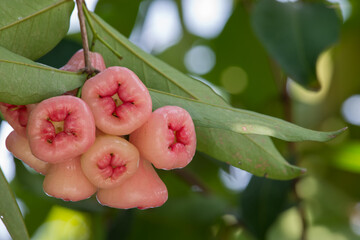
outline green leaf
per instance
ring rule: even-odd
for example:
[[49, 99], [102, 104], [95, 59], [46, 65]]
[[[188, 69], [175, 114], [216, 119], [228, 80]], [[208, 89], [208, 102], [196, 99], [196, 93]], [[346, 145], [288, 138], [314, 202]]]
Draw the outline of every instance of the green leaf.
[[147, 87], [163, 91], [172, 93], [176, 95], [197, 99], [201, 99], [203, 101], [226, 105], [227, 105], [226, 101], [212, 90], [212, 88], [199, 81], [189, 77], [153, 56], [143, 51], [138, 47], [132, 43], [95, 14], [85, 10], [87, 22], [90, 26], [89, 34], [92, 44], [92, 51], [100, 52], [103, 56], [107, 66], [123, 66], [128, 68], [135, 72]]
[[281, 155], [277, 150], [270, 138], [260, 135], [249, 135], [237, 134], [232, 132], [219, 129], [210, 129], [203, 127], [196, 127], [197, 139], [197, 150], [208, 154], [217, 159], [222, 159], [231, 165], [249, 172], [257, 176], [273, 179], [285, 180], [294, 178], [304, 174], [306, 170], [289, 164]]
[[34, 62], [21, 56], [15, 54], [4, 48], [0, 47], [0, 102], [4, 102], [19, 105], [39, 102], [44, 99], [55, 96], [60, 95], [65, 92], [79, 87], [84, 83], [86, 76], [81, 74], [63, 71], [40, 64]]
[[17, 204], [14, 196], [5, 178], [1, 169], [0, 170], [0, 190], [1, 194], [0, 207], [0, 217], [13, 239], [25, 239], [23, 240], [29, 239], [28, 233], [25, 225], [19, 208]]
[[130, 36], [132, 30], [135, 24], [136, 19], [138, 14], [139, 8], [141, 1], [125, 0], [119, 0], [115, 1], [111, 0], [100, 0], [97, 4], [95, 9], [95, 13], [101, 15], [104, 20], [110, 24], [125, 36]]
[[250, 231], [259, 239], [265, 239], [267, 231], [272, 224], [273, 224], [280, 213], [285, 210], [289, 205], [287, 198], [292, 189], [293, 181], [278, 181], [255, 177], [253, 176], [247, 187], [243, 193], [241, 199], [242, 219]]
[[36, 59], [42, 56], [52, 49], [67, 33], [69, 25], [70, 16], [74, 6], [74, 2], [71, 0], [35, 0], [31, 1], [15, 0], [0, 0], [0, 46], [4, 47], [18, 54], [31, 59]]
[[[154, 102], [154, 108], [171, 104], [181, 106], [188, 110], [191, 114], [196, 116], [198, 110], [205, 106], [208, 111], [205, 116], [212, 118], [212, 115], [221, 116], [222, 113], [228, 111], [228, 113], [239, 110], [230, 107], [223, 98], [219, 96], [208, 86], [199, 81], [192, 79], [158, 59], [146, 53], [132, 43], [110, 26], [94, 14], [85, 10], [88, 27], [88, 34], [91, 41], [92, 50], [102, 54], [108, 66], [120, 65], [132, 69], [144, 82], [149, 87], [163, 92], [152, 91], [152, 95]], [[302, 169], [289, 165], [277, 151], [268, 137], [264, 136], [255, 136], [239, 134], [239, 132], [246, 133], [250, 133], [253, 130], [243, 131], [243, 128], [239, 128], [235, 131], [223, 128], [224, 123], [220, 116], [218, 123], [212, 122], [213, 126], [220, 125], [210, 129], [208, 126], [200, 126], [203, 120], [208, 121], [207, 117], [201, 119], [201, 114], [198, 114], [199, 118], [197, 123], [198, 145], [199, 150], [219, 160], [243, 169], [260, 176], [266, 175], [270, 178], [283, 179], [293, 178], [299, 176], [303, 171]], [[248, 159], [253, 159], [255, 165], [250, 162], [239, 164], [239, 155], [244, 156]], [[173, 95], [162, 96], [166, 92], [172, 93]], [[183, 96], [188, 98], [183, 99], [175, 95]], [[326, 133], [321, 137], [327, 139]], [[223, 144], [218, 143], [221, 137]], [[199, 101], [210, 103], [205, 104]], [[270, 163], [265, 163], [267, 159]], [[287, 122], [281, 121], [281, 124]], [[260, 134], [264, 134], [261, 130]]]
[[153, 102], [153, 106], [155, 109], [166, 105], [174, 105], [179, 106], [187, 110], [190, 114], [196, 126], [211, 129], [219, 129], [242, 134], [255, 134], [271, 136], [287, 141], [302, 141], [306, 140], [319, 141], [327, 141], [332, 139], [345, 130], [346, 128], [331, 132], [323, 132], [306, 129], [286, 121], [269, 116], [257, 113], [228, 106], [220, 106], [202, 102], [197, 100], [186, 98], [155, 90], [149, 89]]
[[321, 52], [333, 44], [338, 40], [340, 31], [340, 21], [335, 10], [322, 3], [307, 3], [302, 1], [282, 3], [274, 0], [261, 0], [256, 5], [253, 11], [252, 18], [253, 29], [270, 54], [291, 78], [303, 86], [310, 89], [317, 89], [320, 87], [316, 75], [316, 61]]

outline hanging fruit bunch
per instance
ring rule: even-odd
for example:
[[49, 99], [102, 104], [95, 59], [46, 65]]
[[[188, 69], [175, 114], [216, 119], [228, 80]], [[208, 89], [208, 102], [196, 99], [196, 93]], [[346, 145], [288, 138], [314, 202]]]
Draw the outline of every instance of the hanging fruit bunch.
[[[165, 106], [152, 112], [152, 102], [148, 90], [134, 72], [124, 67], [106, 67], [101, 54], [89, 52], [91, 63], [98, 73], [86, 81], [82, 88], [81, 98], [75, 96], [79, 88], [60, 96], [53, 97], [36, 104], [18, 106], [5, 103], [1, 103], [1, 112], [14, 130], [8, 137], [6, 143], [8, 149], [16, 158], [20, 159], [38, 172], [45, 175], [43, 186], [44, 190], [48, 195], [68, 201], [78, 201], [89, 198], [96, 192], [99, 203], [112, 207], [127, 209], [136, 207], [142, 209], [157, 207], [163, 205], [168, 197], [167, 189], [152, 166], [168, 170], [185, 167], [193, 158], [196, 148], [196, 136], [193, 122], [188, 112], [178, 106]], [[84, 50], [79, 50], [61, 70], [77, 72], [85, 67]]]

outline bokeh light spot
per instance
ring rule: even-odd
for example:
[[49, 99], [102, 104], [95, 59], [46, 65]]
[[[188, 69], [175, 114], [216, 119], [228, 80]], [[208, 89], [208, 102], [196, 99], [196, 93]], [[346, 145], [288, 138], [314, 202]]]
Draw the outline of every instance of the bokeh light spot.
[[12, 154], [8, 151], [5, 145], [5, 142], [7, 137], [13, 129], [12, 128], [6, 121], [2, 121], [0, 125], [0, 167], [4, 174], [8, 182], [11, 182], [15, 176], [15, 165]]
[[185, 55], [184, 63], [189, 72], [201, 75], [208, 73], [214, 66], [216, 61], [216, 57], [215, 54], [212, 49], [207, 46], [201, 45], [197, 45], [199, 46], [195, 46], [188, 51]]
[[211, 38], [215, 37], [220, 34], [226, 23], [231, 14], [233, 6], [233, 0], [184, 0], [182, 1], [184, 20], [185, 24], [187, 28], [190, 32], [199, 36], [207, 38]]
[[235, 167], [231, 166], [230, 165], [229, 172], [230, 173], [228, 173], [221, 169], [220, 172], [220, 177], [224, 185], [229, 189], [236, 192], [240, 192], [244, 190], [247, 186], [251, 178], [252, 174], [250, 174], [250, 173]]
[[228, 92], [232, 94], [238, 94], [244, 91], [248, 83], [248, 78], [247, 74], [242, 68], [235, 66], [230, 66], [225, 69], [221, 74], [221, 75], [220, 79], [221, 83]]
[[351, 124], [360, 126], [360, 95], [358, 94], [350, 97], [343, 103], [342, 108], [342, 114], [346, 121]]

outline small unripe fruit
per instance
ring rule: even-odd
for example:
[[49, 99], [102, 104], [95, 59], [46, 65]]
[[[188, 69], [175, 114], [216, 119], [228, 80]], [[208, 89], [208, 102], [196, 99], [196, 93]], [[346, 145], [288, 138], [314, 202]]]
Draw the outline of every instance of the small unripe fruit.
[[117, 136], [103, 135], [99, 135], [94, 143], [87, 152], [82, 155], [81, 160], [82, 168], [85, 174], [92, 183], [99, 188], [108, 188], [117, 186], [135, 173], [138, 167], [140, 155], [138, 151], [135, 146], [134, 146], [123, 138]]
[[[81, 49], [74, 54], [64, 66], [59, 69], [66, 71], [75, 72], [76, 72], [84, 68], [85, 68], [84, 51], [85, 50]], [[93, 52], [89, 52], [89, 55], [92, 67], [100, 71], [102, 71], [106, 69], [105, 63], [103, 58], [100, 53]]]
[[138, 149], [142, 157], [151, 162], [156, 168], [169, 170], [170, 169], [185, 167], [192, 159], [196, 150], [196, 135], [194, 125], [190, 115], [187, 111], [182, 108], [175, 106], [165, 106], [154, 111], [146, 123], [130, 135], [130, 142], [134, 144]]
[[5, 119], [12, 127], [17, 133], [24, 137], [26, 137], [26, 128], [30, 112], [36, 107], [36, 104], [22, 105], [15, 105], [4, 103], [0, 103], [0, 110], [3, 115]]
[[69, 159], [61, 163], [51, 164], [47, 173], [44, 179], [43, 186], [44, 191], [49, 195], [58, 198], [62, 199], [66, 201], [79, 201], [90, 197], [96, 192], [96, 188], [86, 177], [83, 173], [80, 162], [80, 157], [75, 157], [77, 158]]
[[142, 125], [147, 120], [151, 113], [152, 109], [152, 104], [150, 95], [146, 87], [136, 75], [129, 69], [122, 67], [110, 67], [85, 82], [82, 91], [82, 98], [90, 107], [94, 115], [96, 126], [105, 133], [113, 135], [125, 135], [129, 134]]
[[46, 162], [42, 161], [34, 156], [32, 153], [27, 139], [16, 132], [12, 131], [9, 135], [6, 140], [6, 146], [9, 151], [17, 158], [21, 160], [30, 167], [34, 169], [36, 171], [44, 175], [47, 173], [49, 166], [50, 165]]
[[165, 185], [159, 177], [154, 169], [148, 161], [141, 159], [137, 172], [130, 178], [125, 181], [119, 186], [114, 188], [104, 189], [100, 189], [97, 194], [97, 198], [100, 204], [111, 207], [124, 209], [135, 208], [144, 209], [158, 207], [162, 205], [167, 201], [168, 197], [168, 193], [167, 189]]
[[32, 111], [29, 118], [27, 130], [30, 147], [33, 154], [38, 158], [44, 161], [52, 163], [58, 163], [78, 156], [85, 152], [95, 141], [95, 128], [94, 119], [90, 109], [84, 101], [79, 98], [71, 96], [59, 96], [44, 100]]

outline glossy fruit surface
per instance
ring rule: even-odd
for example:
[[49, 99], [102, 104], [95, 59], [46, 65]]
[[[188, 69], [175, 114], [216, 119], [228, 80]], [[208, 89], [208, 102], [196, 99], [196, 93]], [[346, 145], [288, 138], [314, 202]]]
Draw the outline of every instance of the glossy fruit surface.
[[95, 141], [95, 128], [94, 119], [90, 109], [85, 102], [79, 98], [71, 96], [59, 96], [44, 100], [32, 111], [29, 118], [27, 130], [30, 147], [33, 154], [38, 158], [44, 161], [54, 163], [62, 162], [80, 155], [86, 151]]
[[44, 175], [47, 173], [49, 167], [49, 163], [42, 161], [34, 156], [32, 153], [27, 139], [16, 132], [12, 131], [9, 135], [6, 140], [6, 146], [9, 151], [17, 158], [21, 160], [30, 167], [34, 169], [36, 171]]
[[80, 162], [80, 157], [77, 157], [61, 163], [55, 164], [51, 164], [43, 182], [43, 188], [46, 193], [51, 196], [62, 199], [66, 201], [78, 201], [89, 198], [91, 196], [96, 192], [96, 188], [86, 177], [83, 173]]
[[138, 167], [140, 155], [135, 146], [119, 136], [102, 135], [97, 137], [95, 142], [87, 152], [82, 155], [81, 159], [81, 163], [84, 173], [93, 184], [99, 188], [108, 188], [117, 186], [135, 173]]
[[110, 67], [85, 82], [82, 91], [82, 98], [90, 107], [94, 115], [96, 126], [105, 133], [113, 135], [125, 135], [129, 134], [142, 125], [147, 120], [151, 113], [152, 109], [152, 105], [151, 98], [147, 89], [138, 77], [129, 69], [122, 67]]
[[100, 203], [107, 206], [111, 207], [124, 209], [135, 208], [144, 209], [158, 207], [162, 205], [167, 201], [168, 197], [168, 192], [166, 187], [162, 180], [161, 180], [152, 166], [148, 161], [141, 159], [137, 172], [130, 178], [117, 187], [108, 189], [100, 189], [97, 194], [97, 198]]
[[185, 167], [192, 159], [196, 150], [196, 135], [193, 122], [189, 113], [182, 108], [175, 106], [165, 106], [154, 111], [149, 119], [145, 124], [130, 135], [130, 142], [134, 144], [138, 149], [142, 157], [149, 161], [157, 168], [169, 170], [170, 169]]

